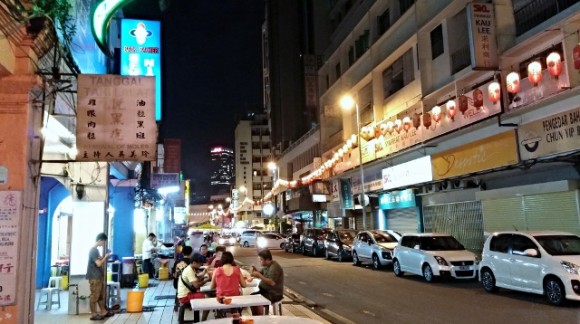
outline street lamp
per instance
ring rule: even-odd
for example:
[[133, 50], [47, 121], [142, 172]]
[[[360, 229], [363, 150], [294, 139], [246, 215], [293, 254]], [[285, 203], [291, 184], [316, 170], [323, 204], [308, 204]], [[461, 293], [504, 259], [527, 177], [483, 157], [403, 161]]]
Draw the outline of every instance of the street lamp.
[[361, 136], [360, 135], [361, 130], [360, 127], [360, 118], [359, 107], [353, 97], [349, 95], [344, 95], [340, 100], [340, 105], [343, 110], [350, 110], [354, 105], [356, 112], [357, 140], [358, 144], [359, 158], [359, 166], [361, 182], [361, 194], [360, 203], [362, 207], [363, 226], [363, 230], [366, 230], [366, 216], [365, 205], [364, 176], [364, 172], [362, 156]]

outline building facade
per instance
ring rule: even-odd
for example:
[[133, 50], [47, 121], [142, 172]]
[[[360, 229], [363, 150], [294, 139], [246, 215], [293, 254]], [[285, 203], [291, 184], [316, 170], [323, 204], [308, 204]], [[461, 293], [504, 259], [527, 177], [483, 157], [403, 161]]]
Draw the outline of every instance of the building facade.
[[219, 146], [212, 147], [210, 152], [211, 156], [212, 174], [210, 179], [211, 183], [210, 183], [213, 194], [228, 193], [234, 182], [234, 153], [230, 148]]

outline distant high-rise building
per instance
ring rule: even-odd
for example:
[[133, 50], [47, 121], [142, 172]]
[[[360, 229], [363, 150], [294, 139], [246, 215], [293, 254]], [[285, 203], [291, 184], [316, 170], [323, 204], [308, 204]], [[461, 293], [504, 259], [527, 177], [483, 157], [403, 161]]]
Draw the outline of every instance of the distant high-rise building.
[[211, 148], [211, 157], [212, 169], [213, 169], [211, 177], [211, 189], [213, 194], [228, 193], [234, 181], [234, 153], [232, 149], [225, 147], [217, 146]]

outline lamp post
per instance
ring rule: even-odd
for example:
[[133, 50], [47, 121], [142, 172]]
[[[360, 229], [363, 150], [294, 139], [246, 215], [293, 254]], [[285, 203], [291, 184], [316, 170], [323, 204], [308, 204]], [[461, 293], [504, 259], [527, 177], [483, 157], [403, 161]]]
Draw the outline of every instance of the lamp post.
[[345, 110], [350, 110], [354, 105], [356, 112], [357, 141], [358, 145], [359, 157], [359, 164], [361, 187], [361, 194], [360, 203], [362, 207], [363, 229], [366, 230], [366, 216], [365, 205], [364, 174], [364, 170], [362, 156], [361, 136], [360, 135], [361, 130], [360, 127], [360, 116], [358, 103], [349, 95], [344, 95], [340, 100], [340, 106]]

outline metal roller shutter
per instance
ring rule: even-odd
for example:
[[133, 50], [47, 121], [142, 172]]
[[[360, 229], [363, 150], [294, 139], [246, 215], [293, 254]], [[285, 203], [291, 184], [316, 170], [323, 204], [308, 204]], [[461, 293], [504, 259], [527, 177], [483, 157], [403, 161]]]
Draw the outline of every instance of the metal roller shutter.
[[527, 230], [552, 230], [570, 232], [580, 235], [580, 224], [578, 208], [579, 190], [572, 191], [553, 193], [538, 195], [525, 196], [523, 201], [527, 225]]
[[386, 216], [386, 228], [392, 230], [402, 233], [417, 233], [419, 228], [418, 223], [418, 212], [417, 207], [410, 207], [412, 208], [392, 209], [387, 211]]
[[526, 228], [525, 223], [524, 210], [521, 197], [511, 197], [511, 198], [487, 200], [482, 200], [484, 227], [484, 231], [487, 233], [492, 233], [498, 231], [514, 230], [515, 229], [522, 230]]
[[481, 251], [484, 243], [483, 226], [483, 215], [482, 206], [479, 201], [471, 201], [452, 204], [448, 204], [425, 206], [423, 209], [424, 228], [426, 232], [434, 232], [447, 233], [452, 235], [466, 247], [466, 249], [474, 251]]

